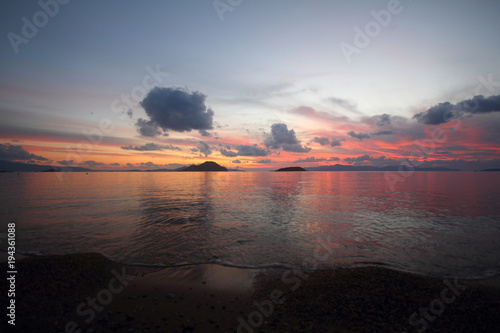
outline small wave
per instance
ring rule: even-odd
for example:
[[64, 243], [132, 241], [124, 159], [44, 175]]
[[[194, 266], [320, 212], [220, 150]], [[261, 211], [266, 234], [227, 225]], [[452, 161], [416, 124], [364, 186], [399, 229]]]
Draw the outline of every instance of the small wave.
[[[20, 251], [16, 250], [15, 255], [30, 256], [42, 256], [46, 254], [41, 253], [43, 252], [37, 251]], [[6, 249], [0, 249], [0, 252], [8, 253], [8, 250]]]
[[44, 254], [40, 251], [25, 251], [27, 252], [21, 251], [17, 251], [17, 253], [18, 253], [25, 256], [43, 256]]
[[284, 263], [268, 263], [253, 265], [246, 265], [238, 264], [227, 262], [217, 259], [213, 259], [203, 262], [186, 262], [178, 263], [156, 264], [152, 264], [136, 262], [129, 264], [120, 263], [122, 264], [130, 266], [144, 267], [155, 268], [166, 268], [177, 267], [194, 266], [205, 265], [210, 264], [223, 266], [228, 267], [244, 269], [258, 269], [275, 268], [292, 269], [296, 266], [290, 264]]
[[[162, 263], [126, 262], [122, 262], [105, 253], [99, 252], [93, 252], [99, 254], [111, 261], [121, 265], [130, 266], [159, 269], [191, 266], [212, 265], [216, 265], [234, 268], [245, 269], [295, 269], [301, 265], [297, 264], [278, 262], [274, 262], [258, 264], [239, 264], [221, 260], [216, 258], [210, 259], [206, 261], [196, 262]], [[425, 276], [429, 276], [437, 278], [453, 278], [457, 277], [462, 280], [479, 281], [500, 277], [500, 271], [492, 269], [479, 273], [459, 276], [455, 275], [443, 275], [439, 276], [420, 271], [397, 265], [376, 261], [354, 261], [350, 262], [342, 262], [330, 263], [330, 265], [319, 268], [322, 269], [338, 269], [362, 267], [383, 267], [401, 272]], [[16, 251], [16, 253], [27, 257], [39, 257], [51, 255], [68, 255], [72, 253], [43, 253], [39, 251]], [[8, 253], [6, 250], [0, 249], [0, 252]]]

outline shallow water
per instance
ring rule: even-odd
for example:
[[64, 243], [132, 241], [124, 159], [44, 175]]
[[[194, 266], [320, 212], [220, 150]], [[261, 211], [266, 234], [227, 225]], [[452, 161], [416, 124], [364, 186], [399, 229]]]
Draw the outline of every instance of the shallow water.
[[[0, 174], [1, 215], [4, 233], [8, 222], [16, 222], [17, 251], [22, 253], [55, 254], [82, 252], [100, 252], [122, 263], [166, 266], [190, 263], [214, 262], [243, 267], [262, 267], [304, 265], [310, 267], [330, 267], [374, 264], [427, 275], [472, 278], [492, 276], [500, 274], [500, 173], [460, 172], [421, 172], [409, 174], [392, 191], [383, 172], [296, 172], [282, 173], [260, 172], [198, 173], [164, 172], [111, 173], [86, 173], [10, 173]], [[6, 249], [6, 242], [1, 242], [0, 249]]]

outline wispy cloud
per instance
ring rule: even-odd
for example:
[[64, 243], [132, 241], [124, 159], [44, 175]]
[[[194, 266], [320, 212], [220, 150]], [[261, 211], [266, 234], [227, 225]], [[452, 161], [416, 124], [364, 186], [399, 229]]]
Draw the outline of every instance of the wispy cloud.
[[147, 151], [153, 151], [172, 150], [176, 150], [181, 151], [181, 148], [171, 145], [166, 145], [158, 144], [151, 142], [152, 143], [147, 143], [141, 146], [133, 146], [131, 145], [127, 146], [123, 146], [120, 148], [126, 150]]
[[341, 159], [337, 157], [323, 158], [317, 158], [313, 156], [311, 157], [309, 157], [296, 160], [291, 163], [309, 163], [316, 162], [333, 161], [338, 161]]
[[324, 137], [314, 137], [314, 138], [312, 141], [312, 142], [320, 144], [322, 146], [326, 146], [328, 145], [333, 147], [337, 146], [341, 146], [341, 141], [345, 141], [345, 139], [339, 139]]
[[353, 131], [351, 131], [346, 134], [352, 137], [356, 138], [361, 141], [364, 139], [370, 138], [370, 135], [369, 135], [365, 133], [356, 133]]
[[211, 154], [212, 154], [213, 151], [210, 146], [206, 143], [202, 141], [201, 141], [198, 143], [197, 150], [206, 157]]

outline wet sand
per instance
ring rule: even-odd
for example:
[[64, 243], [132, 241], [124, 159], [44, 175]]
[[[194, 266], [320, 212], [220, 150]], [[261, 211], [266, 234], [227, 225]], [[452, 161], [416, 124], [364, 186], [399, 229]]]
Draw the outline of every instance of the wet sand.
[[[98, 254], [77, 254], [62, 256], [28, 257], [17, 262], [16, 295], [16, 331], [9, 325], [9, 331], [34, 332], [137, 332], [405, 332], [416, 332], [425, 328], [425, 332], [492, 332], [500, 328], [500, 292], [498, 279], [470, 282], [428, 278], [377, 267], [371, 267], [305, 272], [301, 270], [267, 269], [240, 269], [211, 264], [159, 269], [119, 265]], [[2, 270], [2, 290], [7, 290], [6, 270]], [[2, 304], [7, 304], [6, 293], [2, 292], [0, 297]], [[1, 326], [7, 326], [5, 318]]]

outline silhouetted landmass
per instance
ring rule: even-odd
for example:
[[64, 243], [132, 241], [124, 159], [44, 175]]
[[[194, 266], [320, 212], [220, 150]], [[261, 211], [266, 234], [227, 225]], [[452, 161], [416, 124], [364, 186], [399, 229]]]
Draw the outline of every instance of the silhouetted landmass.
[[330, 165], [314, 167], [309, 167], [305, 170], [312, 171], [462, 171], [459, 169], [454, 169], [442, 167], [414, 167], [410, 170], [405, 166], [397, 165], [399, 166], [386, 166], [382, 167], [366, 166], [361, 166], [343, 165], [338, 164], [334, 165]]
[[15, 162], [0, 160], [0, 170], [9, 172], [82, 172], [95, 171], [87, 168], [79, 167], [72, 167], [66, 166], [62, 167], [42, 165], [24, 163], [20, 162]]
[[131, 171], [136, 171], [145, 172], [143, 171], [152, 172], [168, 172], [181, 171], [185, 171], [183, 170], [187, 167], [180, 167], [182, 168], [170, 169], [160, 169], [142, 170], [133, 170]]
[[215, 162], [211, 161], [207, 161], [199, 165], [192, 165], [185, 168], [179, 171], [228, 171], [227, 168], [221, 166]]
[[493, 168], [491, 169], [485, 169], [479, 171], [486, 172], [500, 172], [500, 168]]
[[281, 168], [277, 170], [274, 171], [279, 172], [280, 172], [284, 171], [282, 172], [293, 171], [307, 171], [304, 168], [300, 167], [284, 167], [286, 168]]
[[[234, 169], [229, 170], [212, 161], [208, 161], [198, 165], [194, 165], [173, 169], [134, 170], [96, 170], [74, 166], [53, 166], [33, 164], [0, 160], [0, 172], [91, 172], [95, 171], [106, 172], [146, 172], [144, 171], [157, 172], [188, 171], [245, 171]], [[303, 168], [299, 167], [291, 167], [281, 168], [274, 171], [409, 171], [407, 167], [403, 166], [390, 166], [380, 167], [343, 165], [337, 164], [335, 165], [329, 165]], [[414, 167], [410, 171], [461, 171], [463, 170], [441, 167], [429, 167], [425, 168], [419, 167]], [[500, 168], [493, 168], [491, 169], [477, 170], [483, 172], [491, 172], [500, 171]]]

